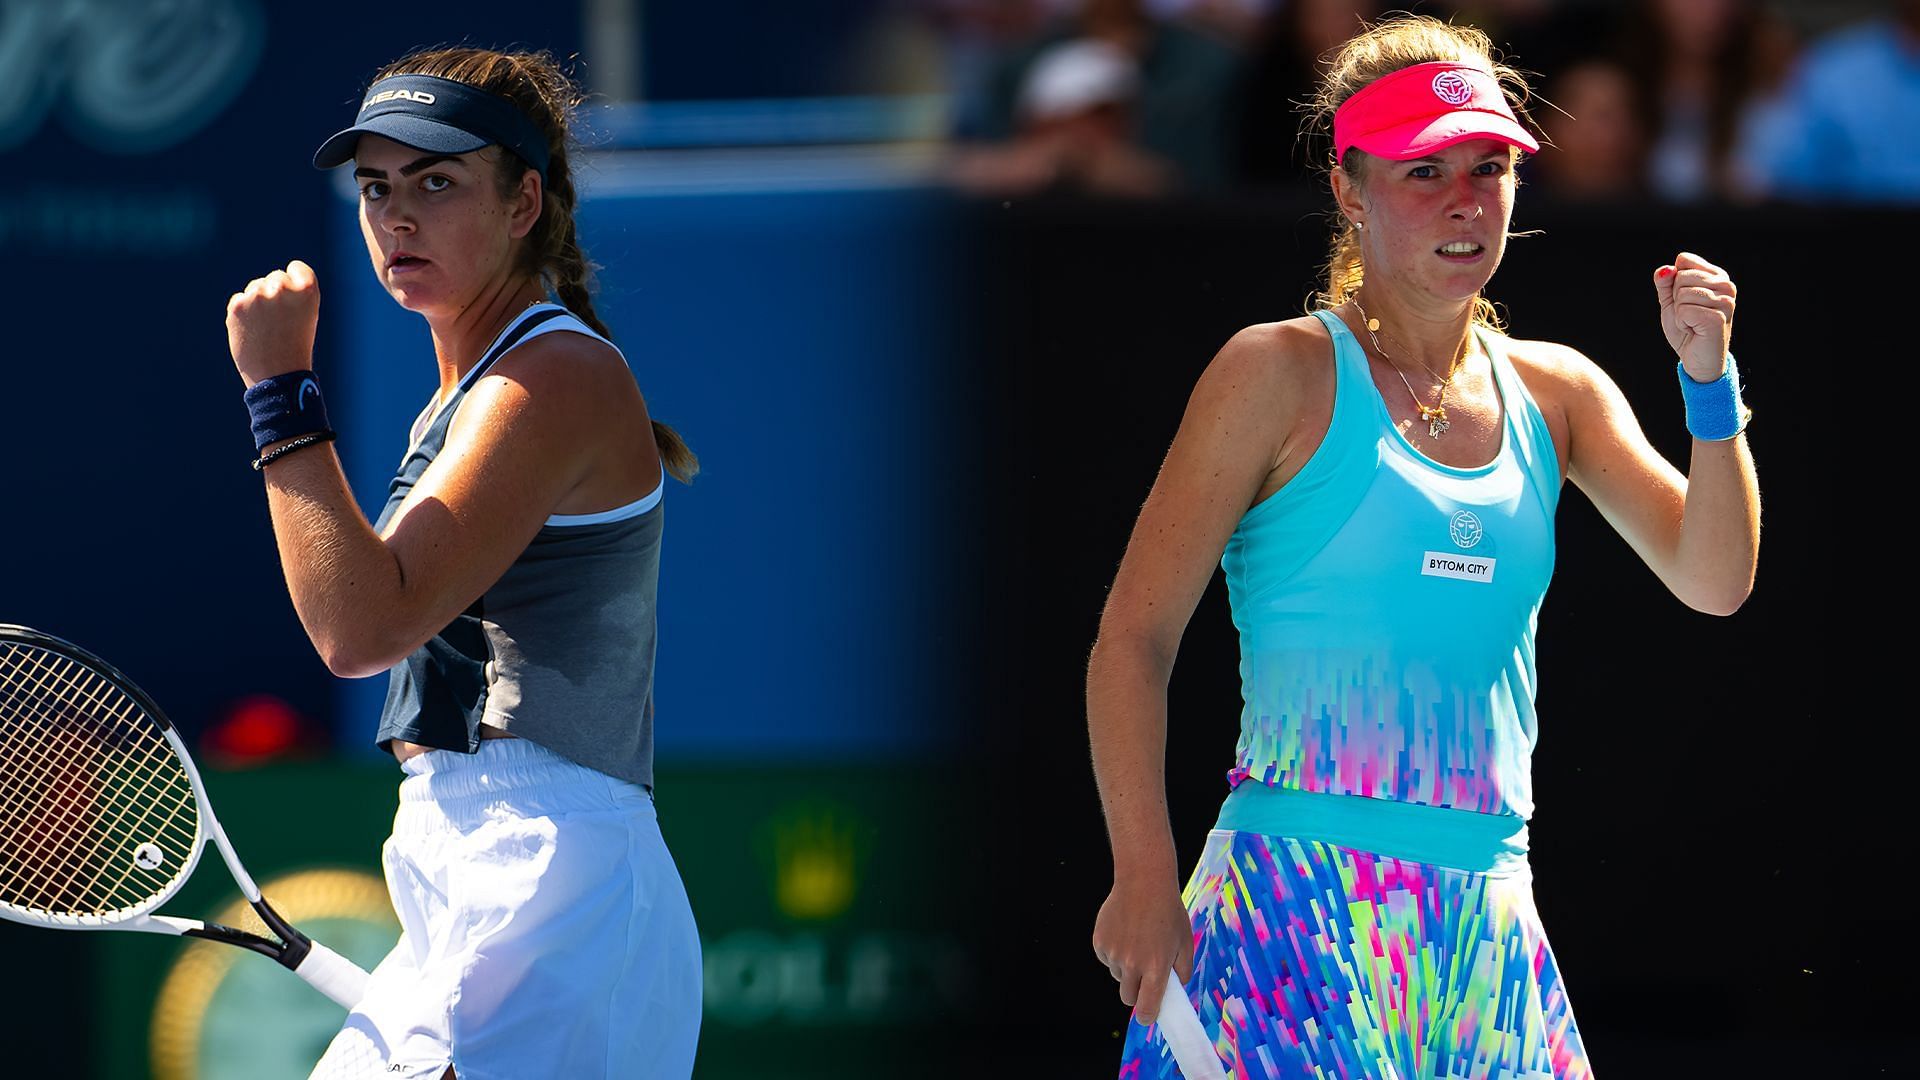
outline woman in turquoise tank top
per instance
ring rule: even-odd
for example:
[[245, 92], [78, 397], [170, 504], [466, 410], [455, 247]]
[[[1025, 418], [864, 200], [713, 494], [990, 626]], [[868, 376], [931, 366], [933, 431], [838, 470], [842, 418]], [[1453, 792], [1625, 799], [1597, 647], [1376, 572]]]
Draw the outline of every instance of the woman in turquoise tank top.
[[[1526, 88], [1477, 29], [1409, 16], [1370, 27], [1342, 47], [1319, 91], [1316, 131], [1332, 135], [1330, 182], [1341, 222], [1318, 311], [1235, 334], [1202, 376], [1120, 564], [1088, 670], [1088, 712], [1095, 771], [1113, 847], [1115, 884], [1095, 923], [1094, 949], [1135, 1011], [1119, 1073], [1129, 1079], [1182, 1075], [1158, 1019], [1170, 972], [1178, 975], [1213, 1051], [1236, 1077], [1573, 1078], [1592, 1075], [1562, 981], [1533, 903], [1526, 853], [1534, 740], [1534, 628], [1554, 563], [1553, 519], [1562, 482], [1570, 477], [1677, 598], [1702, 613], [1733, 614], [1752, 590], [1760, 505], [1730, 342], [1735, 290], [1725, 271], [1688, 252], [1652, 272], [1659, 321], [1675, 355], [1693, 453], [1685, 476], [1651, 447], [1624, 397], [1600, 366], [1566, 345], [1505, 338], [1483, 293], [1505, 250], [1520, 154], [1540, 149], [1517, 108]], [[1217, 560], [1224, 570], [1241, 645], [1242, 728], [1220, 819], [1182, 892], [1165, 796], [1166, 687], [1180, 638]]]

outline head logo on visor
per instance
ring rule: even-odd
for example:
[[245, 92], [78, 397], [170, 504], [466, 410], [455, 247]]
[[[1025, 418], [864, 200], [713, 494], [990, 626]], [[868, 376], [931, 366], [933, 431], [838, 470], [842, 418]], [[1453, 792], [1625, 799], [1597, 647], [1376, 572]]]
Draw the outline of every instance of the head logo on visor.
[[423, 91], [411, 91], [403, 89], [394, 89], [370, 95], [362, 105], [362, 113], [374, 105], [388, 100], [403, 99], [423, 105], [432, 105], [437, 99], [434, 94]]
[[1463, 141], [1490, 137], [1535, 152], [1539, 142], [1520, 125], [1496, 78], [1489, 72], [1461, 62], [1427, 62], [1397, 70], [1370, 83], [1343, 102], [1334, 113], [1334, 135], [1337, 160], [1343, 161], [1347, 149], [1356, 147], [1371, 155], [1398, 161], [1420, 157]]
[[314, 155], [316, 168], [334, 168], [353, 159], [361, 135], [377, 134], [410, 147], [434, 153], [460, 154], [497, 144], [513, 152], [546, 179], [550, 156], [546, 133], [513, 102], [464, 83], [427, 75], [399, 75], [375, 82], [364, 99], [354, 126], [332, 135]]

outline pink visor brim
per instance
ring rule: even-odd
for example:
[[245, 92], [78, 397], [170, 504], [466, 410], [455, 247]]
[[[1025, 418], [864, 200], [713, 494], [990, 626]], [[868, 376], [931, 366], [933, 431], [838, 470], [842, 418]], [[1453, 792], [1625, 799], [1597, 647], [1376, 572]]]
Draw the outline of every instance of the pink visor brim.
[[1371, 155], [1392, 160], [1406, 160], [1423, 156], [1462, 142], [1483, 138], [1500, 140], [1530, 152], [1538, 151], [1539, 143], [1517, 122], [1494, 113], [1478, 110], [1463, 110], [1434, 117], [1429, 117], [1377, 131], [1354, 139], [1351, 145]]
[[1463, 141], [1478, 138], [1495, 138], [1531, 152], [1539, 149], [1538, 141], [1521, 126], [1495, 74], [1482, 68], [1456, 61], [1433, 61], [1411, 65], [1386, 74], [1358, 90], [1335, 110], [1333, 129], [1336, 157], [1343, 162], [1346, 149], [1356, 146], [1372, 155], [1393, 160], [1414, 159]]

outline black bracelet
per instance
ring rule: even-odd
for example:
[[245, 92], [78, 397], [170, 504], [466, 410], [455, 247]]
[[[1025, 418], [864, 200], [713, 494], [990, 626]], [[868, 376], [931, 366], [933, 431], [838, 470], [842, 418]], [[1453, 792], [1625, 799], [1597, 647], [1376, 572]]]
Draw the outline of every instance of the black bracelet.
[[337, 434], [331, 430], [324, 430], [299, 437], [278, 447], [253, 461], [252, 468], [257, 471], [261, 470], [268, 464], [286, 454], [312, 444], [334, 440]]

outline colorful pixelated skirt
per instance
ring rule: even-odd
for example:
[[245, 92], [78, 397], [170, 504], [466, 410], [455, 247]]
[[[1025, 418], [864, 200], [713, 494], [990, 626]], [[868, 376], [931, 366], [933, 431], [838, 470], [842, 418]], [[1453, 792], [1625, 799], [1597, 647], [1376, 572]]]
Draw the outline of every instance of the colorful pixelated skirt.
[[[1530, 872], [1480, 873], [1388, 857], [1332, 844], [1253, 832], [1214, 829], [1184, 894], [1195, 937], [1195, 965], [1186, 990], [1230, 1076], [1243, 1080], [1322, 1078], [1382, 1080], [1571, 1080], [1591, 1075], [1557, 965], [1533, 903]], [[1126, 1080], [1182, 1076], [1156, 1026], [1130, 1022], [1119, 1077]]]

